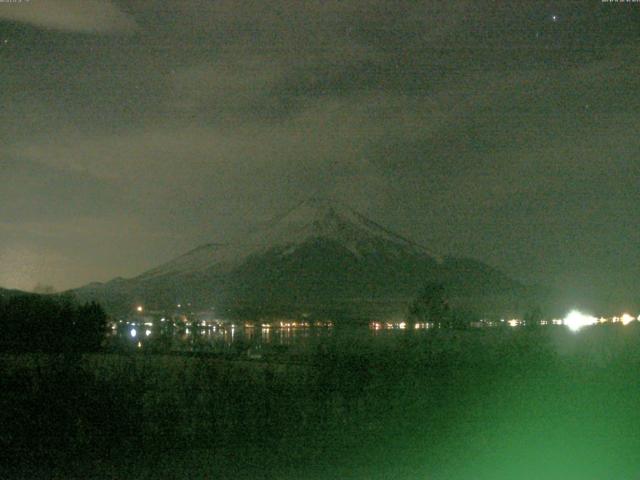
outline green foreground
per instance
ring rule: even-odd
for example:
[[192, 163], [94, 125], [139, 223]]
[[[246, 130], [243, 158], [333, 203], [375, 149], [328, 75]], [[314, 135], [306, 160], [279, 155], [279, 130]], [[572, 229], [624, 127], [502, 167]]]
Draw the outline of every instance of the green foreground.
[[211, 358], [152, 355], [91, 354], [73, 357], [23, 354], [1, 356], [0, 478], [63, 478], [396, 479], [581, 479], [640, 479], [640, 326], [590, 328], [574, 335], [563, 328], [438, 332], [420, 336], [410, 333], [395, 338], [335, 339], [322, 354], [313, 354], [298, 364], [225, 361]]

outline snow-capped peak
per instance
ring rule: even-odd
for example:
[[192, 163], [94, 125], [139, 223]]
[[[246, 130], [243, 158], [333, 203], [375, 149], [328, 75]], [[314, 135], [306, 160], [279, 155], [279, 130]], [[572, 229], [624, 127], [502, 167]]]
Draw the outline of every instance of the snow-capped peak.
[[228, 270], [238, 265], [250, 255], [275, 249], [281, 250], [285, 255], [292, 253], [307, 240], [318, 239], [330, 240], [341, 245], [357, 257], [362, 255], [364, 251], [369, 252], [381, 247], [388, 253], [399, 255], [405, 253], [438, 258], [425, 248], [379, 225], [347, 206], [335, 201], [322, 197], [311, 197], [273, 220], [268, 225], [257, 229], [242, 242], [233, 245], [210, 244], [199, 247], [157, 268], [144, 273], [141, 277], [148, 278], [174, 273], [187, 273], [207, 270], [215, 266], [219, 270]]
[[256, 232], [252, 239], [255, 245], [271, 246], [300, 243], [310, 238], [316, 237], [333, 240], [351, 248], [355, 244], [374, 239], [396, 245], [400, 247], [433, 257], [436, 257], [425, 248], [377, 224], [351, 208], [341, 203], [322, 197], [311, 197], [276, 219], [267, 227]]

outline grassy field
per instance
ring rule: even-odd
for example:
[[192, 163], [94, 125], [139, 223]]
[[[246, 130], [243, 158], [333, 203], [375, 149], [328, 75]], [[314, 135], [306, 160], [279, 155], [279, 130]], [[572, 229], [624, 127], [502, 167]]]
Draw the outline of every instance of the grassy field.
[[0, 478], [105, 478], [448, 479], [640, 479], [640, 326], [588, 328], [576, 334], [560, 328], [436, 332], [420, 336], [408, 334], [391, 338], [333, 339], [327, 348], [296, 363], [234, 361], [194, 356], [98, 354], [71, 357], [30, 354], [1, 356]]

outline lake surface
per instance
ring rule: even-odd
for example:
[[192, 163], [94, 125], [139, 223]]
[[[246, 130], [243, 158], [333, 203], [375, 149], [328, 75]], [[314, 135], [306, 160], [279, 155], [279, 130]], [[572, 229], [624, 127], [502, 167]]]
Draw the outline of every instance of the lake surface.
[[119, 349], [155, 350], [169, 352], [186, 352], [220, 354], [243, 354], [250, 358], [259, 358], [263, 355], [286, 353], [296, 355], [307, 355], [322, 351], [326, 347], [337, 343], [346, 344], [352, 341], [376, 342], [385, 343], [389, 340], [408, 336], [423, 335], [428, 331], [422, 325], [408, 329], [403, 325], [373, 323], [369, 325], [339, 326], [329, 323], [318, 325], [298, 326], [227, 324], [181, 327], [155, 323], [124, 322], [114, 325], [110, 339], [111, 345]]

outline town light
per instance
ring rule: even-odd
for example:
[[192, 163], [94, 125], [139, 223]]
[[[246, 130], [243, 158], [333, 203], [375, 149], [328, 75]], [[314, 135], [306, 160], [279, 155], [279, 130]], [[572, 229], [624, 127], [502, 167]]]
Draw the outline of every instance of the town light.
[[572, 310], [564, 319], [564, 324], [571, 330], [575, 332], [579, 330], [583, 327], [591, 325], [598, 323], [598, 319], [592, 316], [586, 315], [576, 310]]
[[634, 320], [634, 317], [627, 313], [624, 313], [620, 318], [620, 320], [623, 325], [627, 325]]

